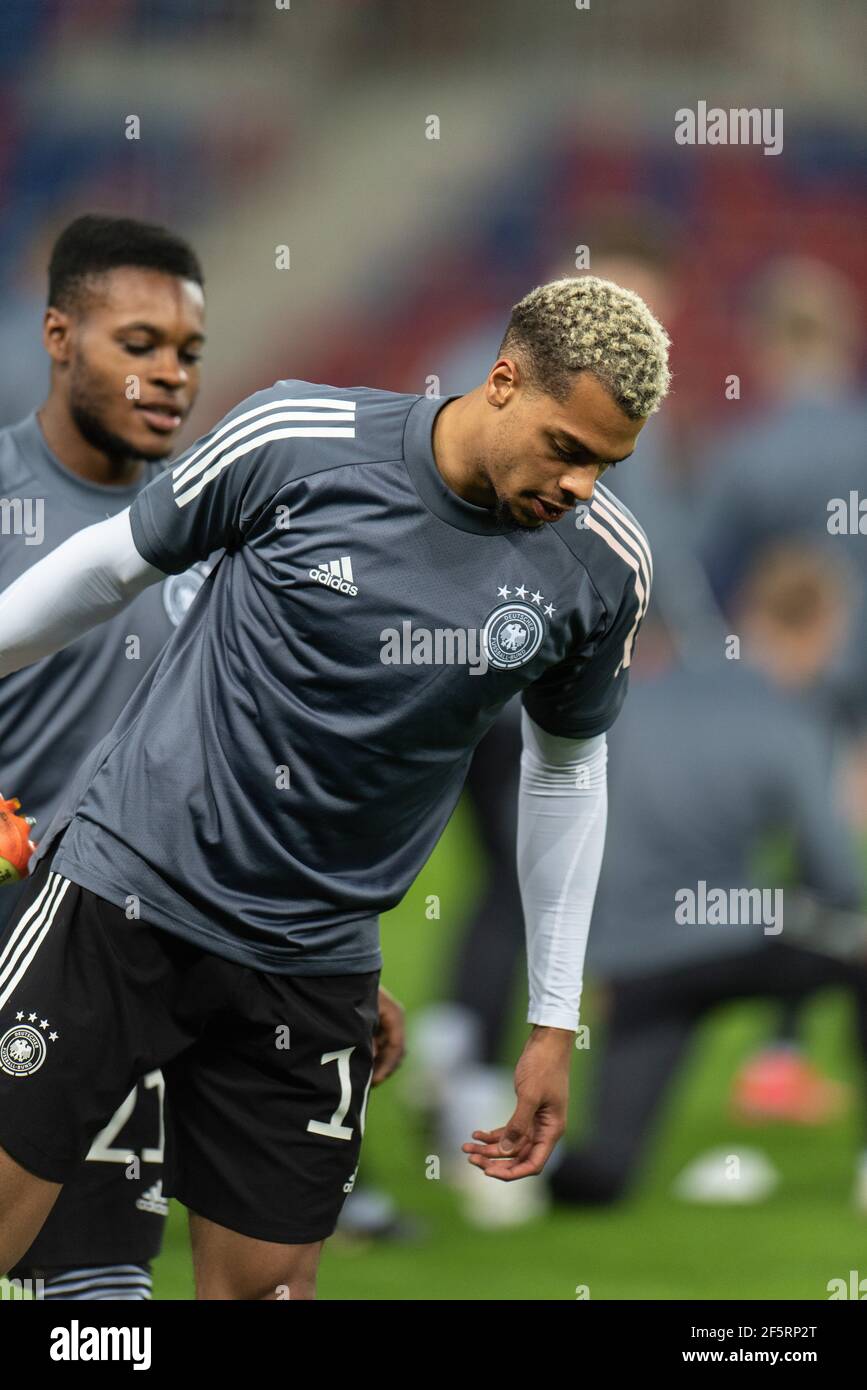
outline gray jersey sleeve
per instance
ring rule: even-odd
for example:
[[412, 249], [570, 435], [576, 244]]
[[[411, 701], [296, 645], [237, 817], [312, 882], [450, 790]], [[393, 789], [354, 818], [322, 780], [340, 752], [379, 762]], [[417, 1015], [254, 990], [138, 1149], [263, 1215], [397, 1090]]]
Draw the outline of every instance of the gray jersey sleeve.
[[136, 545], [143, 557], [166, 573], [179, 573], [220, 549], [237, 550], [263, 511], [271, 506], [277, 493], [299, 473], [297, 442], [303, 440], [308, 469], [316, 469], [316, 441], [326, 442], [342, 435], [352, 437], [354, 416], [339, 408], [343, 403], [320, 398], [308, 400], [272, 388], [247, 398], [197, 442], [166, 472], [145, 489], [131, 506], [131, 523]]
[[592, 639], [547, 672], [523, 692], [522, 702], [531, 719], [548, 733], [562, 737], [585, 739], [606, 732], [614, 723], [623, 705], [628, 689], [628, 670], [644, 607], [630, 587], [625, 594], [615, 618], [596, 640]]

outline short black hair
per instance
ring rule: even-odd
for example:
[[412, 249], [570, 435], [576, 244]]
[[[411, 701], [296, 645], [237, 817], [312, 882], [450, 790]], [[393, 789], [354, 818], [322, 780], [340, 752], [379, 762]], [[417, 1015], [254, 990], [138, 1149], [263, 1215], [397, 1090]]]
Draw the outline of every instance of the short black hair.
[[79, 217], [66, 226], [55, 241], [49, 263], [48, 304], [67, 312], [79, 308], [86, 292], [86, 279], [122, 267], [138, 267], [152, 269], [204, 285], [203, 273], [198, 257], [186, 241], [161, 226], [123, 217], [90, 214]]

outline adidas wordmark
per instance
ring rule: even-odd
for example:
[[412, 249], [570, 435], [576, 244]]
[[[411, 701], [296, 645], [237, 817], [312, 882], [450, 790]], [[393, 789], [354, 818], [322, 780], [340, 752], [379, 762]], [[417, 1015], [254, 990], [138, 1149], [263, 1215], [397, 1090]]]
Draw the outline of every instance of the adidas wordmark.
[[346, 555], [339, 559], [323, 563], [309, 571], [309, 576], [326, 586], [350, 596], [356, 596], [358, 592], [357, 587], [354, 582], [350, 557]]

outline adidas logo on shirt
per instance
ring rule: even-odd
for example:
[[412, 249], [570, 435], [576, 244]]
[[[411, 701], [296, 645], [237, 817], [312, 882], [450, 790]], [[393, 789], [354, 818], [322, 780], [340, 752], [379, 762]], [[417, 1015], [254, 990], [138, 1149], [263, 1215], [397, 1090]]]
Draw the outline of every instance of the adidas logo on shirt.
[[136, 1208], [141, 1211], [164, 1216], [168, 1214], [168, 1200], [163, 1196], [162, 1187], [162, 1180], [158, 1180], [138, 1198], [135, 1203]]
[[356, 596], [358, 592], [357, 587], [354, 582], [350, 557], [348, 555], [336, 560], [323, 563], [309, 571], [309, 576], [326, 586], [350, 596]]

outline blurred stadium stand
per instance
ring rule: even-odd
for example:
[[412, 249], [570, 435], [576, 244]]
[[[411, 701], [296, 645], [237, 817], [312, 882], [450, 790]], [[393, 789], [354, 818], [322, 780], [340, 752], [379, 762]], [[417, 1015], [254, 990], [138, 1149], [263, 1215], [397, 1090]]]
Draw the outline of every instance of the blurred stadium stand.
[[[45, 0], [8, 0], [0, 15], [0, 68], [5, 76], [0, 125], [0, 272], [4, 306], [0, 327], [5, 353], [42, 306], [42, 267], [51, 237], [63, 222], [85, 208], [127, 212], [176, 225], [200, 246], [208, 274], [211, 328], [207, 385], [195, 422], [201, 425], [244, 393], [285, 374], [421, 390], [447, 345], [522, 293], [546, 261], [565, 258], [581, 240], [583, 210], [598, 198], [621, 192], [655, 202], [669, 212], [681, 231], [683, 312], [675, 325], [677, 387], [670, 406], [684, 428], [699, 429], [708, 411], [726, 412], [717, 382], [738, 364], [735, 326], [744, 277], [781, 250], [820, 255], [847, 275], [866, 303], [864, 129], [852, 119], [860, 92], [855, 68], [840, 71], [841, 31], [857, 23], [857, 7], [840, 3], [833, 56], [816, 6], [796, 0], [754, 8], [736, 1], [695, 12], [693, 4], [667, 0], [646, 11], [620, 0], [599, 21], [540, 27], [533, 6], [502, 0], [492, 25], [487, 6], [411, 7], [382, 0], [277, 8], [239, 6], [232, 0], [94, 0], [71, 7]], [[673, 111], [703, 92], [721, 104], [786, 103], [786, 156], [761, 158], [755, 149], [679, 148], [672, 140]], [[3, 391], [0, 418], [7, 423], [35, 403]], [[432, 113], [443, 121], [440, 141], [426, 140], [423, 122]], [[142, 139], [126, 140], [123, 124], [130, 113], [142, 119]], [[290, 245], [291, 270], [274, 270], [275, 246]], [[601, 56], [620, 53], [616, 84]]]

